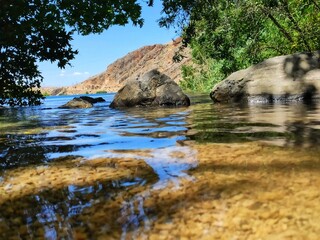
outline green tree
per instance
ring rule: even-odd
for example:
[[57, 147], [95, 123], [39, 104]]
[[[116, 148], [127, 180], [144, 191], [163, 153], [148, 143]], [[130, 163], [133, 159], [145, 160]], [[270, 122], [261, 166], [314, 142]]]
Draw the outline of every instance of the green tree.
[[[317, 1], [313, 0], [197, 0], [162, 0], [163, 8], [163, 17], [159, 20], [160, 26], [167, 27], [176, 26], [183, 39], [183, 47], [190, 45], [195, 66], [188, 66], [183, 69], [184, 81], [181, 86], [192, 89], [206, 90], [232, 72], [248, 66], [269, 57], [301, 51], [312, 51], [320, 49], [320, 7]], [[42, 77], [37, 66], [38, 61], [47, 61], [56, 62], [60, 68], [66, 67], [78, 52], [71, 47], [72, 34], [76, 32], [83, 35], [94, 33], [99, 33], [113, 25], [124, 25], [131, 21], [134, 25], [142, 26], [143, 22], [141, 18], [141, 6], [139, 0], [106, 0], [102, 1], [94, 0], [82, 0], [78, 1], [64, 0], [1, 0], [0, 15], [0, 104], [21, 105], [39, 104], [42, 96], [38, 89], [42, 81]], [[140, 0], [152, 6], [154, 0]]]
[[[6, 104], [13, 105], [29, 105], [40, 104], [42, 96], [38, 89], [42, 81], [42, 76], [38, 69], [37, 62], [46, 61], [57, 62], [58, 67], [63, 68], [74, 58], [77, 53], [71, 46], [72, 35], [76, 32], [83, 35], [87, 35], [91, 33], [99, 33], [113, 25], [124, 25], [131, 21], [135, 25], [141, 26], [144, 22], [141, 18], [141, 6], [137, 0], [106, 0], [102, 1], [96, 0], [82, 0], [78, 1], [66, 0], [1, 0], [0, 17], [0, 105]], [[153, 1], [148, 1], [149, 5], [152, 5]]]
[[[245, 1], [223, 0], [217, 1], [197, 0], [187, 5], [171, 8], [159, 23], [165, 27], [174, 25], [181, 29], [185, 45], [191, 46], [194, 65], [183, 68], [183, 79], [182, 86], [190, 90], [207, 91], [217, 82], [221, 80], [234, 71], [245, 68], [273, 56], [306, 51], [320, 50], [320, 28], [318, 27], [320, 20], [319, 4], [313, 0], [253, 0]], [[163, 1], [168, 3], [174, 1], [178, 4], [179, 0]]]

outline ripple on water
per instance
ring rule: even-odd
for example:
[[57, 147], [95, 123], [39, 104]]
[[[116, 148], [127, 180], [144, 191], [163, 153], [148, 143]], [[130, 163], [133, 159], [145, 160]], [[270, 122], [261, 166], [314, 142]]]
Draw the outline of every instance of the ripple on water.
[[[320, 234], [319, 223], [319, 168], [320, 110], [318, 106], [309, 107], [301, 104], [289, 105], [236, 106], [224, 105], [214, 105], [197, 97], [199, 103], [188, 108], [115, 110], [107, 108], [113, 95], [107, 95], [111, 98], [106, 103], [87, 110], [56, 110], [57, 102], [53, 101], [48, 105], [51, 109], [26, 108], [7, 111], [0, 118], [0, 239], [16, 238], [81, 239], [95, 238], [136, 239], [164, 237], [198, 239], [206, 238], [215, 239], [256, 239], [277, 238], [316, 239]], [[280, 147], [269, 146], [270, 142]]]

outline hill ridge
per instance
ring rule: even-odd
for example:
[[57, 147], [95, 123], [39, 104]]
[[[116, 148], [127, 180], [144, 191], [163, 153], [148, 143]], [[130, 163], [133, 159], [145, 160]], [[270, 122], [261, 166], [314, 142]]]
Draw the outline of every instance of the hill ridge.
[[42, 91], [48, 94], [53, 95], [83, 94], [86, 93], [109, 92], [117, 92], [126, 82], [136, 78], [144, 73], [153, 69], [157, 69], [164, 73], [178, 83], [181, 79], [181, 66], [191, 62], [191, 55], [189, 49], [185, 49], [183, 52], [184, 57], [181, 62], [177, 63], [172, 60], [181, 45], [181, 39], [179, 38], [166, 44], [156, 44], [144, 46], [136, 50], [130, 52], [121, 58], [118, 59], [111, 64], [107, 66], [107, 69], [101, 73], [90, 77], [82, 82], [68, 87], [52, 88], [43, 88]]

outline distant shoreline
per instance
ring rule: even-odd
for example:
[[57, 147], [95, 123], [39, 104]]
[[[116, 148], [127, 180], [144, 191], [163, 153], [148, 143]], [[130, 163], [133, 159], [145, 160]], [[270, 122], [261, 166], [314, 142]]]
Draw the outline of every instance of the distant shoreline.
[[[100, 94], [115, 93], [119, 90], [118, 89], [114, 89], [113, 92], [110, 88], [110, 91], [102, 90], [96, 90], [94, 93], [92, 90], [86, 91], [88, 90], [84, 90], [72, 89], [73, 87], [71, 86], [69, 87], [41, 87], [40, 90], [44, 97], [45, 96], [53, 96], [72, 95], [77, 95], [96, 94]], [[70, 90], [71, 87], [71, 91]]]

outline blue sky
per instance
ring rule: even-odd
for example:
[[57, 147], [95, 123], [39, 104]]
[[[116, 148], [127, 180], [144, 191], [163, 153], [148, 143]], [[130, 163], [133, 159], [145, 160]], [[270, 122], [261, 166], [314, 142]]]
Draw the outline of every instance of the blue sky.
[[39, 64], [39, 68], [44, 78], [42, 86], [67, 86], [79, 83], [94, 75], [98, 74], [106, 70], [107, 66], [128, 53], [137, 49], [143, 46], [160, 43], [161, 44], [166, 43], [177, 37], [177, 35], [173, 29], [159, 28], [157, 21], [161, 15], [161, 5], [160, 1], [155, 1], [154, 7], [148, 7], [146, 3], [141, 3], [143, 9], [142, 16], [145, 20], [143, 28], [135, 27], [130, 23], [123, 27], [115, 26], [110, 28], [101, 34], [97, 35], [81, 36], [75, 35], [72, 44], [74, 49], [78, 49], [79, 53], [74, 60], [71, 61], [72, 67], [67, 67], [64, 69], [59, 69], [55, 63], [45, 62]]

